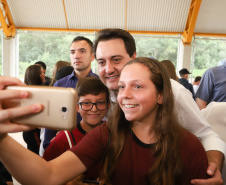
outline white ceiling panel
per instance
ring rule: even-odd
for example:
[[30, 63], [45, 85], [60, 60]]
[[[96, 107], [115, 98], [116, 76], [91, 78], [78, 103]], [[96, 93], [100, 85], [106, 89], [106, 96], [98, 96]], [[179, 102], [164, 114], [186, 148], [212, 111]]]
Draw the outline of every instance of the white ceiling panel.
[[12, 16], [16, 27], [29, 27], [48, 28], [66, 28], [66, 24], [64, 10], [62, 2], [62, 0], [7, 0], [11, 13]]
[[86, 0], [80, 1], [82, 0], [75, 0], [73, 1], [69, 0], [65, 0], [65, 4], [67, 15], [69, 27], [71, 29], [100, 29], [108, 27], [111, 27], [124, 28], [125, 22], [125, 0]]
[[217, 33], [226, 34], [226, 14], [225, 16], [226, 9], [225, 11], [226, 4], [226, 0], [203, 0], [200, 9], [196, 24], [195, 31], [195, 32], [204, 33]]
[[141, 30], [146, 31], [169, 32], [183, 32], [184, 29], [186, 24], [187, 18], [188, 13], [190, 5], [190, 0], [183, 1], [173, 0], [154, 0], [150, 1], [146, 0], [129, 0], [128, 3], [128, 19], [127, 26], [129, 30]]
[[[16, 28], [25, 28], [23, 27], [38, 29], [52, 29], [58, 31], [57, 29], [68, 31], [73, 30], [97, 30], [105, 28], [121, 28], [127, 30], [152, 32], [171, 33], [180, 33], [184, 31], [190, 6], [191, 0], [7, 0]], [[202, 2], [195, 27], [195, 33], [226, 34], [226, 23], [225, 14], [226, 0], [202, 0]]]

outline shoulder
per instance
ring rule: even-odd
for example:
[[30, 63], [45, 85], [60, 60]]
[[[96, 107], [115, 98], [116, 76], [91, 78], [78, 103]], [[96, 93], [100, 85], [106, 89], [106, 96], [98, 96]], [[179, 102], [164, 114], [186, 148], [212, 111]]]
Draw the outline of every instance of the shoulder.
[[96, 146], [96, 148], [105, 146], [107, 144], [108, 140], [108, 136], [109, 132], [108, 127], [106, 123], [103, 123], [87, 133], [83, 138], [76, 146], [79, 146], [81, 148], [86, 148], [88, 146]]
[[88, 75], [89, 76], [91, 76], [99, 78], [99, 76], [97, 74], [93, 73], [93, 71], [91, 69]]
[[181, 154], [183, 162], [186, 177], [190, 178], [189, 179], [189, 180], [194, 179], [204, 179], [208, 178], [206, 171], [208, 166], [208, 161], [206, 153], [200, 141], [194, 135], [187, 131], [183, 129], [181, 131]]
[[63, 144], [63, 142], [64, 144], [66, 140], [66, 136], [64, 132], [65, 131], [61, 131], [59, 132], [58, 132], [56, 136], [52, 139], [49, 146], [52, 144], [57, 143], [59, 145]]
[[54, 86], [64, 87], [66, 82], [72, 78], [74, 75], [75, 77], [74, 70], [71, 74], [64, 77], [60, 79], [54, 83]]
[[202, 152], [205, 156], [205, 151], [203, 146], [199, 139], [194, 135], [190, 132], [182, 128], [181, 131], [181, 141], [182, 151], [186, 152], [189, 151], [189, 153], [198, 153]]
[[193, 101], [191, 92], [182, 85], [176, 81], [172, 79], [170, 79], [173, 93], [176, 105], [177, 104], [183, 104], [183, 101], [189, 101], [190, 103], [191, 99]]
[[54, 83], [54, 86], [58, 86], [61, 87], [64, 83], [65, 85], [65, 83], [69, 78], [69, 76], [67, 76], [59, 80]]

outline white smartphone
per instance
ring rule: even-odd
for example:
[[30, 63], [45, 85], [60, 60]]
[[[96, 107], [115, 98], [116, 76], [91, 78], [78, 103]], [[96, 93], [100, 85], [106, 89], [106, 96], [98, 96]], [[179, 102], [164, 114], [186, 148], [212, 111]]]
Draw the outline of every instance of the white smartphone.
[[29, 97], [25, 99], [17, 99], [9, 100], [3, 103], [4, 108], [22, 107], [38, 103], [43, 105], [44, 109], [42, 112], [35, 114], [20, 117], [12, 120], [13, 122], [21, 124], [34, 125], [34, 126], [43, 127], [59, 130], [72, 130], [76, 126], [77, 116], [77, 112], [76, 108], [77, 102], [77, 93], [75, 89], [71, 88], [56, 87], [40, 86], [34, 86], [29, 85], [25, 86], [10, 86], [6, 89], [13, 90], [21, 90], [29, 92]]

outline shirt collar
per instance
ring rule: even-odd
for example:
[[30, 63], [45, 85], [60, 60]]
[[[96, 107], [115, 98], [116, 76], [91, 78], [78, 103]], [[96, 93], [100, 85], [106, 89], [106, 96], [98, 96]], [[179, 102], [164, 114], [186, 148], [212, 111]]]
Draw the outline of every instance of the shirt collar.
[[117, 96], [114, 91], [110, 91], [110, 98], [112, 102], [116, 103], [117, 101]]
[[[73, 71], [69, 76], [70, 80], [72, 78], [77, 78], [76, 73], [75, 75], [75, 71]], [[87, 76], [95, 76], [95, 75], [92, 71], [91, 69]]]

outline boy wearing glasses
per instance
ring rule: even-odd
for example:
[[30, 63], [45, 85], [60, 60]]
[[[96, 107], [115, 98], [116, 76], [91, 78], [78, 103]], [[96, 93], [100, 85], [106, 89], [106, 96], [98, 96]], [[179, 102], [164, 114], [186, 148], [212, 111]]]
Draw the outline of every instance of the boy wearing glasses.
[[[110, 106], [109, 96], [109, 92], [107, 87], [103, 84], [99, 78], [91, 77], [86, 77], [79, 80], [77, 84], [76, 89], [78, 94], [78, 98], [77, 111], [81, 114], [82, 120], [77, 123], [77, 127], [72, 131], [60, 131], [57, 135], [51, 142], [45, 151], [43, 158], [48, 161], [53, 159], [57, 157], [70, 148], [78, 143], [86, 134], [86, 133], [90, 131], [102, 123], [103, 118], [105, 117]], [[89, 173], [92, 174], [94, 173]]]

